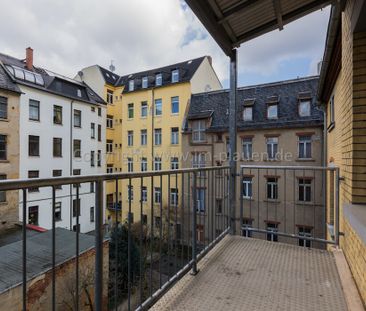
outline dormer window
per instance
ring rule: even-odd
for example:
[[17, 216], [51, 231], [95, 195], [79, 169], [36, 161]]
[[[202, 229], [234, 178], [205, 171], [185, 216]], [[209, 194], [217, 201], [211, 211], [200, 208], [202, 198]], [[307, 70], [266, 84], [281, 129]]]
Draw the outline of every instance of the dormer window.
[[80, 89], [77, 89], [77, 95], [78, 97], [82, 97], [82, 94]]
[[269, 104], [267, 107], [267, 118], [270, 119], [277, 119], [278, 117], [278, 104]]
[[142, 88], [147, 88], [148, 86], [148, 77], [146, 76], [147, 77], [143, 77], [142, 80]]
[[299, 103], [299, 116], [302, 117], [306, 117], [311, 115], [311, 104], [310, 100], [301, 100]]
[[249, 106], [250, 107], [244, 107], [243, 114], [243, 120], [246, 121], [252, 121], [253, 119], [253, 107]]
[[172, 71], [171, 82], [174, 83], [179, 82], [179, 69], [176, 69]]
[[197, 120], [192, 122], [192, 141], [195, 142], [202, 142], [206, 141], [206, 132], [205, 134], [206, 128], [206, 124], [205, 120]]
[[161, 86], [162, 84], [162, 75], [163, 74], [159, 73], [157, 75], [156, 73], [155, 80], [155, 85], [157, 86]]
[[134, 91], [134, 80], [130, 80], [129, 83], [129, 91]]

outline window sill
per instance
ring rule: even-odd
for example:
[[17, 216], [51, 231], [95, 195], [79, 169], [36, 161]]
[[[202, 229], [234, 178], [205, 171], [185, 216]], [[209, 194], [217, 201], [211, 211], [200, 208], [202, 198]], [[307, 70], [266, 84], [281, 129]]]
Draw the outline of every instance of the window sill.
[[0, 201], [0, 206], [3, 206], [8, 204], [8, 202], [6, 201], [2, 201], [1, 203]]
[[0, 118], [0, 122], [10, 122], [9, 119], [5, 118], [7, 119], [3, 118]]
[[63, 124], [61, 123], [53, 123], [53, 125], [59, 126], [63, 126]]
[[179, 112], [177, 113], [171, 113], [171, 116], [179, 116]]
[[10, 161], [8, 160], [0, 160], [0, 163], [10, 163]]
[[298, 158], [294, 161], [299, 162], [315, 162], [316, 160], [312, 158]]
[[281, 203], [281, 201], [276, 199], [266, 199], [264, 200], [263, 201], [263, 202], [268, 203], [273, 203], [277, 204]]
[[307, 205], [312, 206], [316, 204], [312, 201], [300, 201], [298, 200], [294, 202], [296, 203], [294, 204], [299, 205]]
[[255, 200], [251, 197], [242, 197], [242, 199], [246, 201], [250, 201], [254, 202]]
[[28, 121], [33, 122], [40, 123], [40, 120], [33, 119], [29, 119]]

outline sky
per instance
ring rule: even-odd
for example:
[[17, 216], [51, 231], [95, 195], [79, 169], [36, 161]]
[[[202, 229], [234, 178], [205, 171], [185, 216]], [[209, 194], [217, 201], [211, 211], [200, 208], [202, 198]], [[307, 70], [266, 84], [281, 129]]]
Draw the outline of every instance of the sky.
[[[171, 64], [206, 55], [212, 55], [214, 67], [224, 87], [228, 87], [229, 61], [183, 0], [64, 0], [60, 1], [40, 0], [1, 0], [2, 14], [0, 21], [0, 52], [20, 58], [25, 58], [25, 48], [31, 46], [34, 50], [34, 64], [73, 78], [81, 68], [96, 64], [108, 68], [112, 60], [118, 74], [122, 75]], [[238, 85], [243, 86], [276, 81], [317, 74], [317, 64], [323, 56], [326, 33], [330, 9], [326, 8], [285, 26], [283, 31], [274, 31], [244, 44], [238, 49]]]

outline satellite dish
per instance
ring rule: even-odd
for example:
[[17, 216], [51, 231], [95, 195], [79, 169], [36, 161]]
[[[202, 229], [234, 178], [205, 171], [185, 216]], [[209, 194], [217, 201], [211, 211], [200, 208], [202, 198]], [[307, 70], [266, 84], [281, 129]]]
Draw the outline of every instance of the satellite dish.
[[113, 60], [111, 60], [111, 65], [109, 67], [110, 71], [114, 72], [116, 68], [115, 67], [113, 64]]

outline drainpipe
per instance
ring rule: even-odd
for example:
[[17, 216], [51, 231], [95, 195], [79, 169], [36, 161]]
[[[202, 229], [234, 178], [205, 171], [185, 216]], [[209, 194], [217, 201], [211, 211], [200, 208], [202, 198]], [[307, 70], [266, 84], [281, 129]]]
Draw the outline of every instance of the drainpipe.
[[[321, 165], [324, 167], [328, 166], [327, 165], [327, 121], [326, 108], [325, 106], [322, 102], [319, 106], [323, 113], [323, 124], [322, 141], [321, 139], [322, 145], [322, 154]], [[327, 199], [328, 195], [327, 186], [327, 177], [328, 171], [324, 170], [322, 176], [323, 193], [324, 193], [322, 200], [323, 201], [322, 203], [325, 208], [324, 219], [324, 227], [325, 225], [324, 231], [325, 235], [324, 238], [326, 238], [327, 232]]]
[[231, 228], [230, 233], [234, 235], [236, 232], [236, 173], [236, 160], [235, 162], [236, 154], [237, 119], [237, 50], [233, 48], [230, 58], [230, 83], [229, 106], [229, 123], [230, 155], [230, 181], [229, 185], [230, 205], [230, 224]]
[[[69, 173], [71, 177], [72, 176], [73, 164], [73, 130], [72, 132], [73, 126], [73, 106], [74, 100], [72, 100], [70, 104], [71, 104], [70, 117], [70, 164], [69, 162], [70, 169]], [[70, 184], [69, 187], [70, 207], [70, 231], [72, 231], [72, 221], [73, 217], [72, 212], [72, 184]]]
[[151, 170], [153, 170], [154, 160], [154, 127], [155, 109], [155, 96], [154, 92], [155, 88], [153, 87], [151, 91], [152, 91], [152, 105], [151, 107], [152, 111], [151, 134], [152, 139], [151, 152], [152, 167]]

